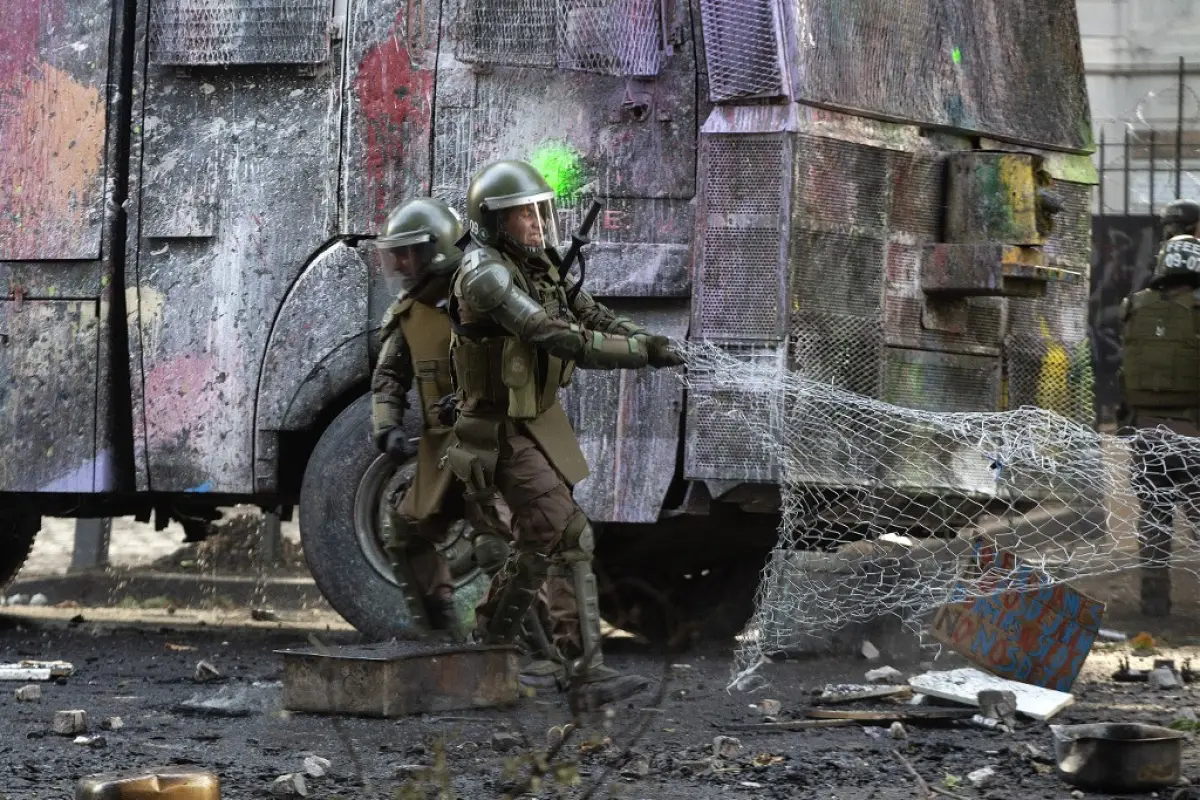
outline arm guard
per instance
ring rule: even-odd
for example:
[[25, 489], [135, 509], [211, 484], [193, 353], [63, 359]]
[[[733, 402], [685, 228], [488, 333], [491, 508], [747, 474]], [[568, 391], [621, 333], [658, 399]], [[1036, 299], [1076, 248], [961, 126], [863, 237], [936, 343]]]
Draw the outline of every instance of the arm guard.
[[645, 329], [626, 317], [617, 316], [611, 309], [595, 300], [586, 290], [580, 290], [572, 303], [572, 310], [583, 327], [605, 333], [631, 336], [641, 333], [646, 333]]
[[480, 250], [470, 253], [464, 263], [465, 270], [460, 285], [462, 301], [473, 310], [487, 315], [506, 331], [532, 346], [540, 348], [559, 359], [575, 361], [583, 368], [609, 369], [642, 367], [647, 365], [647, 351], [632, 337], [585, 330], [581, 326], [550, 318], [541, 304], [514, 284], [512, 275], [505, 265]]
[[401, 425], [403, 416], [409, 405], [408, 394], [413, 385], [414, 373], [410, 350], [399, 323], [399, 317], [389, 310], [381, 334], [382, 343], [378, 361], [372, 376], [372, 433], [377, 446], [382, 449], [390, 431]]

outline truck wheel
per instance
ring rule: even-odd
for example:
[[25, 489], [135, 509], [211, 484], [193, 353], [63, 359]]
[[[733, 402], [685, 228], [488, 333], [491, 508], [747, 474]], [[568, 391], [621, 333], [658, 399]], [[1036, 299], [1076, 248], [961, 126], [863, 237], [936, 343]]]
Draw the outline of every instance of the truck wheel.
[[0, 516], [0, 590], [6, 588], [15, 578], [28, 557], [38, 531], [38, 525], [27, 517], [15, 516]]
[[[375, 448], [371, 435], [370, 395], [363, 395], [342, 412], [323, 433], [306, 466], [299, 505], [299, 524], [304, 556], [317, 586], [331, 606], [360, 632], [373, 639], [416, 638], [424, 633], [408, 614], [404, 595], [395, 579], [382, 544], [382, 504], [386, 493], [410, 477], [413, 463], [397, 468]], [[459, 525], [455, 536], [442, 548], [449, 558], [456, 586], [455, 597], [461, 620], [473, 626], [473, 611], [486, 586], [486, 576], [473, 564], [466, 525]], [[413, 437], [420, 435], [419, 422], [406, 420], [406, 428]]]

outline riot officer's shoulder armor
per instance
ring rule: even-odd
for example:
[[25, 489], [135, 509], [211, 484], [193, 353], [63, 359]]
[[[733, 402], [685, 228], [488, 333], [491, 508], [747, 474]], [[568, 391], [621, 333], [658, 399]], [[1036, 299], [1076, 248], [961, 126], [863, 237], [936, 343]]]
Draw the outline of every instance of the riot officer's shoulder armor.
[[403, 319], [409, 312], [416, 301], [410, 296], [402, 293], [386, 310], [381, 323], [380, 336], [385, 337], [391, 334], [400, 324]]
[[460, 268], [459, 291], [464, 301], [471, 307], [482, 312], [488, 312], [498, 307], [513, 288], [513, 273], [503, 256], [499, 251], [489, 247], [480, 247], [469, 252], [464, 258]]

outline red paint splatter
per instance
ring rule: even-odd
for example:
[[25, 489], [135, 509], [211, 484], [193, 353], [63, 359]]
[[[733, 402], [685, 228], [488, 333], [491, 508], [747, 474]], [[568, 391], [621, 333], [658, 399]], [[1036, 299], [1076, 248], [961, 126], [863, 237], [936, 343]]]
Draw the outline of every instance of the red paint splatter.
[[[423, 53], [411, 50], [405, 36], [407, 11], [402, 7], [387, 37], [368, 51], [360, 63], [354, 84], [365, 121], [367, 142], [363, 168], [367, 177], [367, 198], [374, 226], [378, 226], [384, 219], [389, 208], [403, 199], [399, 196], [406, 184], [405, 176], [423, 163], [430, 135], [434, 72], [420, 67], [416, 61]], [[421, 191], [428, 192], [428, 177], [422, 168], [420, 179]], [[419, 148], [420, 155], [406, 158], [409, 148]]]

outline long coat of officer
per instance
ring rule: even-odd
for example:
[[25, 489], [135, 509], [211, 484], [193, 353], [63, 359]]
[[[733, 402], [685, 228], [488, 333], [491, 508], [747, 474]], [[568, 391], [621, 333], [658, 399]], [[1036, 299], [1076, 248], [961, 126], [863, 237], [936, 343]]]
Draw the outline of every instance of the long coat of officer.
[[1132, 483], [1141, 508], [1138, 530], [1142, 568], [1141, 593], [1142, 613], [1148, 616], [1168, 616], [1171, 608], [1170, 558], [1176, 504], [1183, 502], [1189, 518], [1196, 518], [1200, 496], [1200, 454], [1192, 437], [1200, 437], [1200, 255], [1200, 203], [1182, 200], [1170, 203], [1163, 213], [1164, 239], [1150, 285], [1125, 299], [1120, 309], [1123, 355], [1124, 423], [1139, 429], [1133, 440]]
[[[445, 203], [427, 197], [406, 202], [392, 211], [376, 244], [385, 279], [397, 298], [384, 317], [381, 332], [381, 351], [372, 379], [372, 419], [375, 444], [399, 466], [418, 457], [410, 488], [401, 497], [390, 497], [392, 531], [385, 545], [397, 579], [408, 600], [410, 616], [436, 630], [446, 631], [461, 639], [453, 598], [453, 584], [449, 566], [437, 546], [446, 540], [450, 525], [465, 514], [460, 492], [450, 492], [454, 477], [438, 465], [452, 438], [452, 426], [443, 419], [444, 399], [453, 395], [449, 355], [451, 328], [446, 306], [451, 277], [464, 255], [457, 245], [464, 231], [460, 218]], [[423, 432], [415, 448], [401, 424], [415, 381], [423, 419]]]
[[542, 176], [527, 162], [497, 161], [481, 169], [468, 188], [467, 208], [472, 244], [453, 279], [450, 309], [453, 328], [451, 351], [460, 412], [455, 427], [457, 443], [448, 450], [447, 464], [485, 504], [499, 495], [510, 507], [516, 548], [478, 608], [476, 637], [484, 643], [511, 643], [520, 636], [522, 621], [547, 577], [558, 578], [546, 587], [562, 586], [549, 598], [551, 637], [587, 687], [590, 701], [601, 704], [632, 695], [647, 684], [642, 677], [621, 674], [603, 664], [597, 591], [591, 564], [594, 545], [591, 523], [572, 497], [572, 487], [588, 475], [588, 467], [557, 395], [576, 368], [607, 369], [678, 366], [684, 362], [665, 337], [651, 335], [579, 291], [571, 298], [557, 269], [555, 195]]

